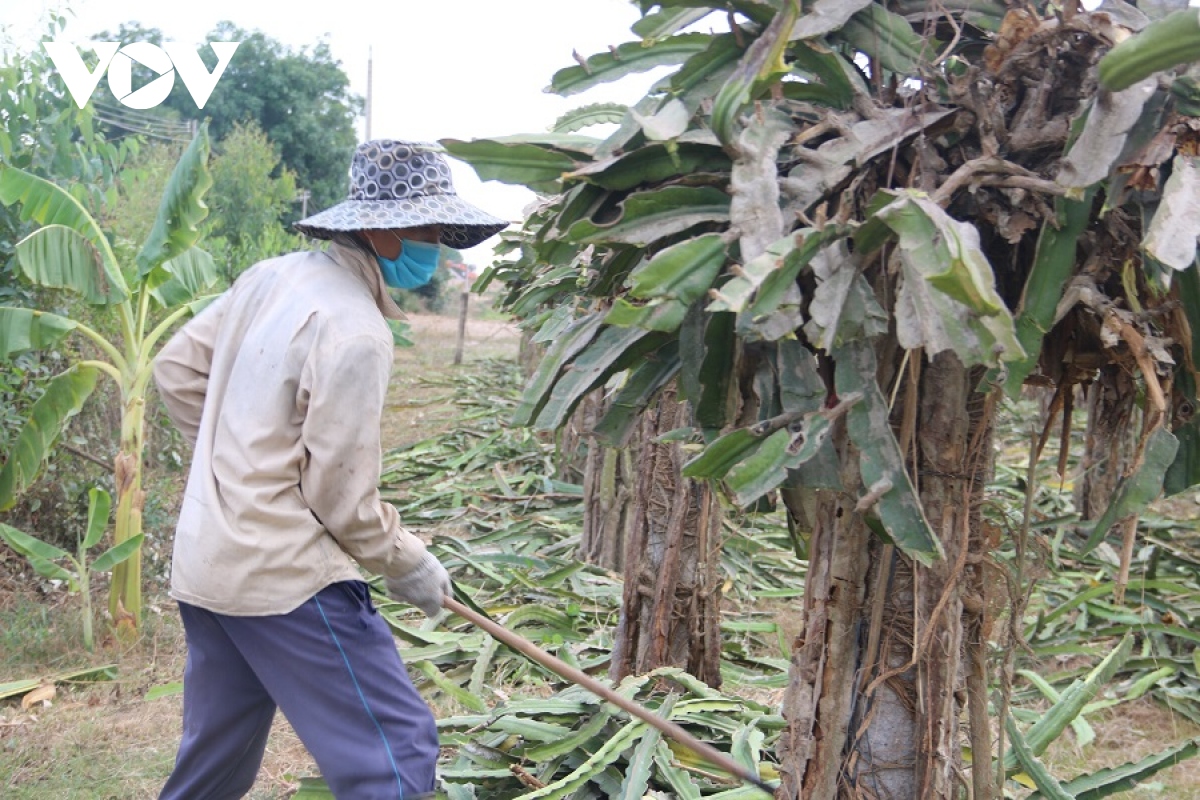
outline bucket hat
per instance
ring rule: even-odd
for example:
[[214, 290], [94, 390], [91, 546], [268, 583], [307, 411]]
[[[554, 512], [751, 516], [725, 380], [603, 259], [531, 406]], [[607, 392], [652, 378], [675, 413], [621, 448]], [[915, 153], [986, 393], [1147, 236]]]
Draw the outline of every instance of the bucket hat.
[[397, 229], [437, 224], [442, 226], [441, 243], [457, 249], [472, 247], [504, 229], [510, 223], [486, 213], [459, 198], [453, 187], [449, 166], [438, 145], [432, 143], [391, 140], [372, 140], [359, 145], [351, 161], [348, 199], [338, 204], [293, 224], [295, 228], [306, 235], [321, 239], [330, 239], [335, 233], [372, 229]]

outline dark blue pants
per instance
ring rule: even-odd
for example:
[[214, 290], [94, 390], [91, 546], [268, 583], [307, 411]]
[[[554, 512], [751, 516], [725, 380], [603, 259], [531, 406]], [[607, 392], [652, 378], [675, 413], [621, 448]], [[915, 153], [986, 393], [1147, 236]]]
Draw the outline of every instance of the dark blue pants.
[[260, 766], [276, 707], [281, 709], [339, 800], [408, 800], [433, 790], [439, 743], [433, 715], [408, 678], [389, 629], [370, 602], [367, 585], [359, 582], [344, 582], [328, 586], [296, 610], [286, 615], [251, 617], [227, 616], [179, 602], [188, 648], [184, 685], [183, 737], [173, 772], [159, 800], [223, 800], [243, 797], [251, 788]]

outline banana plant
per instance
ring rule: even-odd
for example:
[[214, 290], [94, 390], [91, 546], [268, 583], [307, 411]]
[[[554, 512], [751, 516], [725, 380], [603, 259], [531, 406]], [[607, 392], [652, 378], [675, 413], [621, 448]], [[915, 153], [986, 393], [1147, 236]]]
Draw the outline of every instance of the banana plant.
[[94, 649], [93, 615], [91, 593], [91, 578], [93, 574], [108, 572], [135, 555], [142, 543], [145, 534], [139, 534], [109, 548], [89, 562], [87, 554], [101, 539], [107, 528], [111, 507], [111, 496], [103, 489], [93, 488], [89, 490], [89, 502], [86, 532], [79, 538], [75, 555], [0, 522], [0, 537], [14, 550], [25, 557], [38, 574], [50, 579], [64, 581], [71, 590], [79, 592], [82, 598], [82, 625], [84, 644], [89, 651]]
[[[113, 545], [141, 540], [143, 499], [142, 478], [146, 395], [152, 375], [152, 361], [163, 338], [176, 322], [204, 306], [203, 293], [217, 282], [217, 271], [210, 255], [196, 245], [201, 236], [197, 226], [209, 212], [202, 198], [212, 183], [207, 166], [209, 139], [206, 125], [201, 128], [176, 165], [161, 200], [154, 225], [136, 257], [122, 265], [111, 240], [88, 210], [61, 186], [15, 167], [0, 164], [0, 203], [19, 207], [22, 219], [41, 225], [15, 245], [19, 275], [40, 288], [71, 293], [89, 307], [88, 319], [110, 318], [117, 333], [109, 337], [82, 318], [36, 309], [0, 306], [0, 360], [28, 351], [55, 347], [74, 334], [92, 354], [79, 357], [68, 369], [50, 380], [19, 434], [15, 446], [0, 470], [0, 511], [13, 507], [19, 495], [32, 485], [60, 433], [88, 399], [102, 375], [112, 380], [118, 391], [122, 414], [113, 473], [116, 503]], [[142, 607], [140, 547], [127, 545], [134, 553], [114, 568], [109, 600], [109, 614], [118, 631], [131, 635], [140, 625]]]

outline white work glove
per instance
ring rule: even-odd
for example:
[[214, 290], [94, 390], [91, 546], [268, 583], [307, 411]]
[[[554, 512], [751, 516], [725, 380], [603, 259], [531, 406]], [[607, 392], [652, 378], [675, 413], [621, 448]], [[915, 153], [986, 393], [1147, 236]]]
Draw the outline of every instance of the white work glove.
[[415, 568], [400, 577], [386, 578], [385, 583], [388, 594], [392, 599], [410, 604], [419, 608], [430, 618], [436, 617], [442, 609], [442, 600], [444, 596], [452, 595], [452, 586], [450, 576], [444, 567], [432, 553], [426, 552]]

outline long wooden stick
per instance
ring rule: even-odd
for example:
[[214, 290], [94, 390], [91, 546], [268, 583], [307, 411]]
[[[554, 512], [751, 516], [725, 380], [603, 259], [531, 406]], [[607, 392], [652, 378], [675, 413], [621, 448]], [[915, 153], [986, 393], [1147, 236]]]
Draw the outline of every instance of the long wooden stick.
[[565, 679], [586, 689], [656, 729], [732, 775], [759, 788], [768, 796], [773, 797], [773, 790], [757, 776], [725, 754], [698, 739], [677, 724], [656, 715], [647, 709], [625, 698], [587, 674], [552, 655], [518, 634], [505, 628], [447, 595], [443, 600], [443, 606], [477, 626], [501, 642], [533, 660]]

